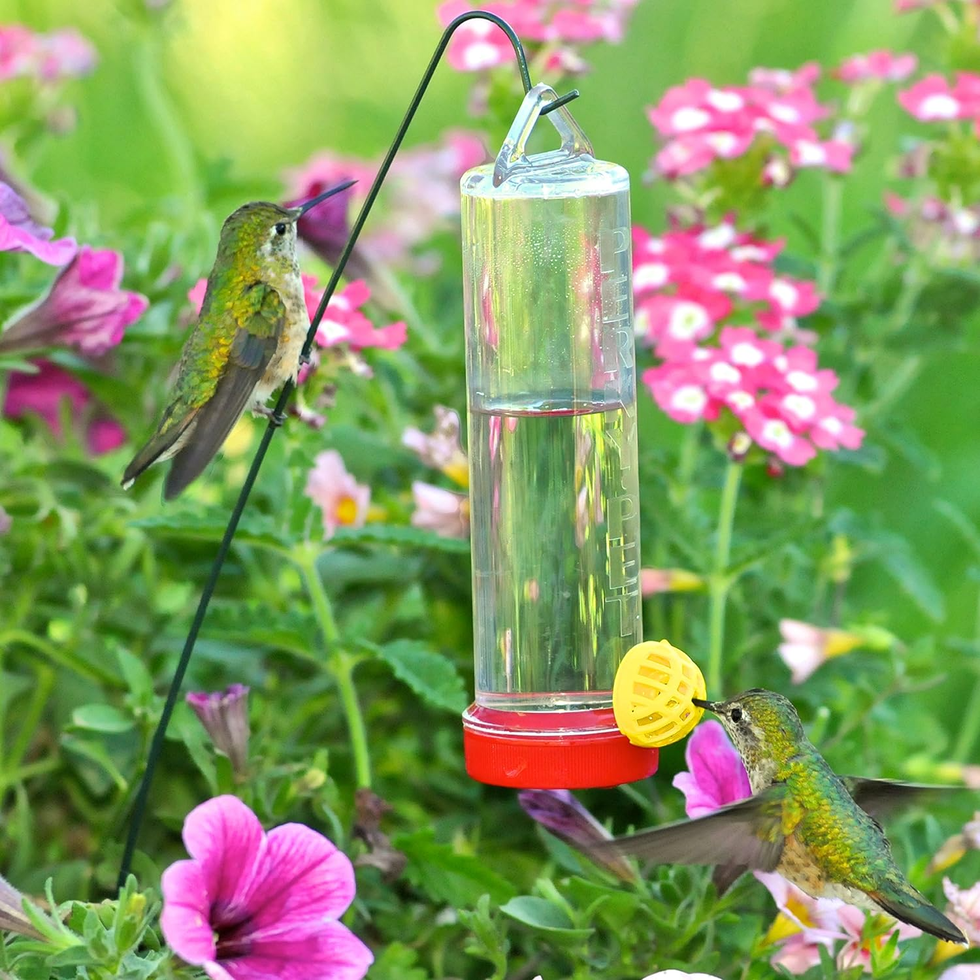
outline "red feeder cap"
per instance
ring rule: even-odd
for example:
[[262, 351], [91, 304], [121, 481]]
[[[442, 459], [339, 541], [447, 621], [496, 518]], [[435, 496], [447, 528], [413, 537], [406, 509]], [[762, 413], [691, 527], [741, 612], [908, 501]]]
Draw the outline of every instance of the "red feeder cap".
[[612, 709], [520, 712], [492, 709], [473, 704], [463, 715], [465, 761], [467, 773], [476, 780], [488, 784], [519, 789], [576, 789], [610, 787], [647, 778], [657, 770], [658, 749], [634, 746], [617, 728]]

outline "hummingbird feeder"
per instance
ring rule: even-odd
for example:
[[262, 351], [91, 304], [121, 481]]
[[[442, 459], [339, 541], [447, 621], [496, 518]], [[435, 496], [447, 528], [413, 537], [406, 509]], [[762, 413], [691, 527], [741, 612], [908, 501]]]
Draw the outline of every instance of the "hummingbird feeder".
[[[299, 362], [308, 362], [315, 335], [389, 169], [454, 32], [469, 19], [487, 20], [508, 35], [526, 94], [494, 163], [469, 170], [461, 179], [470, 470], [476, 699], [463, 716], [466, 771], [481, 782], [519, 788], [579, 788], [612, 786], [650, 776], [657, 768], [657, 748], [684, 736], [702, 716], [690, 697], [704, 697], [704, 682], [695, 664], [665, 641], [642, 644], [637, 449], [629, 177], [624, 167], [595, 158], [591, 144], [566, 106], [579, 95], [575, 89], [560, 97], [547, 85], [532, 86], [523, 48], [514, 30], [497, 14], [475, 9], [459, 15], [446, 27], [367, 194], [311, 321]], [[124, 882], [134, 854], [151, 784], [178, 694], [220, 572], [272, 437], [280, 426], [295, 384], [287, 380], [275, 405], [215, 557], [161, 712], [130, 819], [118, 880]], [[529, 155], [528, 140], [546, 117], [561, 138], [559, 149]]]

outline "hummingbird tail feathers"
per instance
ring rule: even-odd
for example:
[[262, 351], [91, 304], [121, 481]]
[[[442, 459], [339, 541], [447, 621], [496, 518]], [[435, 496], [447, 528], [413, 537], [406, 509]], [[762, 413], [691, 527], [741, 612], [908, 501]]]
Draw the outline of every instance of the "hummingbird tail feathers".
[[967, 939], [955, 924], [915, 891], [898, 895], [880, 892], [868, 892], [869, 897], [883, 909], [900, 921], [910, 924], [934, 936], [947, 941], [967, 945]]
[[173, 425], [164, 432], [157, 432], [137, 454], [126, 468], [120, 485], [127, 490], [143, 472], [155, 463], [169, 458], [178, 452], [189, 434], [188, 429], [194, 418], [195, 413], [191, 413], [183, 424]]

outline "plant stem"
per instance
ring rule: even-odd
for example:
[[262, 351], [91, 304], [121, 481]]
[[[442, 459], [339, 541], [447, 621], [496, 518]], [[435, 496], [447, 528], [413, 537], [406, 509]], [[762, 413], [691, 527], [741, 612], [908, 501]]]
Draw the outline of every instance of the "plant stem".
[[823, 185], [823, 200], [821, 234], [821, 253], [818, 269], [817, 282], [818, 292], [823, 296], [827, 296], [834, 284], [839, 246], [840, 222], [842, 206], [843, 182], [838, 175], [826, 173]]
[[[954, 760], [960, 762], [966, 762], [970, 757], [980, 731], [980, 672], [978, 672], [967, 707], [966, 712], [960, 716], [961, 723], [953, 755]], [[978, 598], [975, 626], [975, 642], [980, 644], [980, 598]]]
[[301, 572], [310, 597], [314, 613], [323, 636], [330, 672], [334, 675], [347, 724], [354, 764], [357, 788], [371, 788], [371, 770], [366, 727], [358, 700], [353, 674], [358, 659], [338, 646], [339, 634], [330, 600], [323, 586], [316, 564], [316, 557], [311, 548], [296, 554], [295, 559]]
[[707, 688], [709, 696], [720, 697], [721, 693], [721, 659], [724, 636], [725, 615], [728, 594], [732, 583], [727, 572], [730, 555], [734, 519], [742, 469], [741, 464], [730, 461], [727, 468], [720, 503], [712, 573], [709, 577], [709, 642]]

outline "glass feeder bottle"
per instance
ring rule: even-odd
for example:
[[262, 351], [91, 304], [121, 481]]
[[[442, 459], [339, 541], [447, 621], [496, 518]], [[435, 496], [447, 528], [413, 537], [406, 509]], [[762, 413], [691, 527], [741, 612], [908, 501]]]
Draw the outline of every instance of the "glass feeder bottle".
[[562, 141], [559, 149], [528, 156], [525, 146], [543, 107], [557, 97], [551, 87], [539, 84], [527, 94], [495, 163], [473, 168], [461, 178], [476, 694], [463, 719], [467, 770], [476, 780], [512, 787], [571, 788], [615, 785], [649, 776], [656, 768], [657, 751], [631, 745], [616, 727], [611, 705], [614, 674], [625, 652], [642, 640], [634, 348], [628, 172], [616, 164], [595, 160], [590, 142], [564, 105], [548, 114]]

